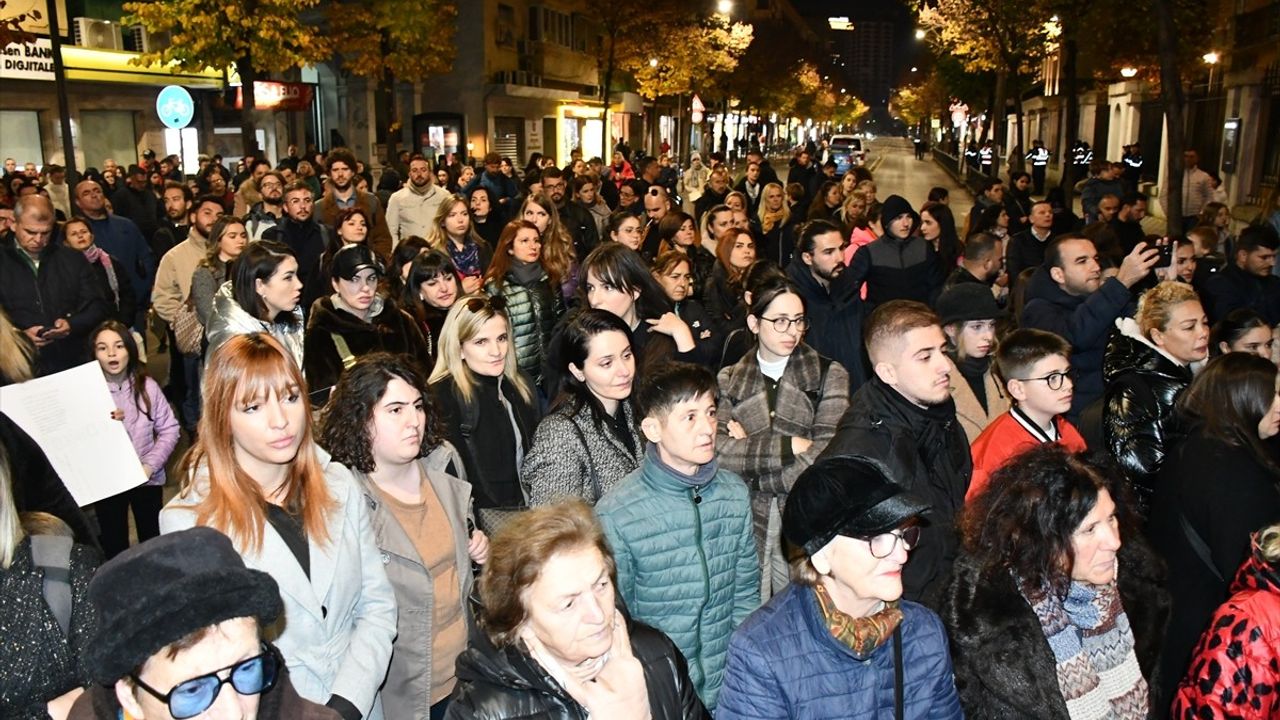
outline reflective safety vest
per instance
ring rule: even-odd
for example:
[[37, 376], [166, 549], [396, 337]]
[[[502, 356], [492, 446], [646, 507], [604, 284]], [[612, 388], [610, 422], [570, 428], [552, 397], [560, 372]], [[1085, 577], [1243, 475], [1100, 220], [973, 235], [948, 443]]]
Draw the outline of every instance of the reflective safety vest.
[[1034, 148], [1026, 155], [1026, 159], [1030, 160], [1034, 166], [1047, 166], [1050, 158], [1050, 153], [1047, 148], [1041, 147]]
[[1137, 169], [1141, 169], [1144, 163], [1142, 156], [1137, 154], [1123, 156], [1122, 159], [1125, 165], [1130, 168]]
[[981, 164], [988, 165], [992, 164], [993, 160], [994, 152], [993, 148], [987, 147], [983, 147], [979, 152]]
[[1090, 163], [1093, 158], [1093, 151], [1084, 145], [1077, 145], [1073, 150], [1073, 162], [1077, 165], [1086, 165]]

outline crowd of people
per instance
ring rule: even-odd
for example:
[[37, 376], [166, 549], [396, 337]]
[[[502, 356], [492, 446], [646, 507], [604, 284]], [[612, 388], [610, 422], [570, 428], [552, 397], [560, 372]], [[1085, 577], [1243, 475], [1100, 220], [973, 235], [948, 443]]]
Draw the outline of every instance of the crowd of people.
[[1084, 184], [1085, 219], [1034, 195], [1030, 174], [984, 178], [967, 215], [938, 187], [917, 203], [896, 193], [882, 199], [868, 169], [818, 161], [815, 147], [797, 150], [783, 179], [760, 151], [747, 150], [738, 179], [717, 153], [678, 166], [620, 145], [609, 160], [533, 158], [523, 170], [493, 152], [474, 165], [403, 154], [377, 178], [346, 148], [276, 164], [249, 156], [233, 173], [214, 156], [189, 178], [172, 158], [143, 157], [117, 188], [114, 162], [67, 187], [64, 171], [7, 169], [0, 230], [0, 384], [20, 383], [96, 361], [142, 468], [145, 485], [79, 509], [38, 445], [0, 413], [0, 716], [18, 718], [704, 718], [1263, 718], [1280, 716], [1280, 498], [1277, 231], [1266, 223], [1239, 228], [1210, 201], [1184, 238], [1145, 234], [1146, 200], [1107, 162]]

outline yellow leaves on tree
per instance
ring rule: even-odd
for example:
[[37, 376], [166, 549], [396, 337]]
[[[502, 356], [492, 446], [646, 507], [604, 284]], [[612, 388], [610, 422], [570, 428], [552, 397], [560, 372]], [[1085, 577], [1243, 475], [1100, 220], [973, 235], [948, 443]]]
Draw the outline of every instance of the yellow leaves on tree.
[[388, 72], [397, 80], [408, 82], [420, 81], [432, 75], [450, 72], [456, 53], [455, 38], [457, 7], [451, 0], [372, 0], [368, 2], [333, 3], [329, 6], [327, 14], [332, 35], [337, 41], [337, 51], [341, 56], [344, 69], [356, 76], [379, 80]]
[[712, 82], [717, 76], [730, 73], [737, 67], [738, 60], [752, 42], [753, 30], [750, 24], [731, 22], [721, 16], [703, 17], [688, 13], [667, 14], [664, 22], [631, 35], [618, 47], [618, 67], [631, 73], [637, 84], [639, 94], [651, 100], [664, 95], [683, 94], [699, 90], [703, 84]]

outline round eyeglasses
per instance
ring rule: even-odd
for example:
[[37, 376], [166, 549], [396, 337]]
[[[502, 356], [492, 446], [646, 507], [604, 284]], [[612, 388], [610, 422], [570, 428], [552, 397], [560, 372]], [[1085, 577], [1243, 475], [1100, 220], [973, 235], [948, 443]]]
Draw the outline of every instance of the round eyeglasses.
[[777, 333], [786, 333], [794, 324], [798, 331], [802, 333], [806, 331], [809, 326], [809, 322], [808, 318], [803, 316], [794, 318], [782, 316], [771, 318], [761, 316], [759, 320], [763, 322], [770, 322]]
[[1062, 388], [1065, 381], [1070, 380], [1074, 387], [1076, 373], [1073, 369], [1066, 372], [1053, 372], [1041, 377], [1031, 378], [1011, 378], [1023, 382], [1044, 381], [1050, 390], [1058, 390]]
[[[167, 693], [162, 693], [146, 684], [136, 675], [131, 676], [133, 681], [146, 692], [167, 705], [170, 715], [176, 720], [184, 720], [201, 714], [214, 704], [224, 684], [229, 684], [241, 695], [257, 695], [268, 691], [276, 684], [281, 660], [271, 648], [263, 644], [262, 653], [210, 673], [178, 683]], [[222, 672], [228, 672], [225, 678], [219, 677]]]
[[869, 544], [871, 554], [878, 559], [886, 558], [893, 553], [900, 541], [906, 551], [910, 551], [918, 544], [921, 533], [921, 527], [913, 525], [902, 529], [877, 535], [866, 539]]

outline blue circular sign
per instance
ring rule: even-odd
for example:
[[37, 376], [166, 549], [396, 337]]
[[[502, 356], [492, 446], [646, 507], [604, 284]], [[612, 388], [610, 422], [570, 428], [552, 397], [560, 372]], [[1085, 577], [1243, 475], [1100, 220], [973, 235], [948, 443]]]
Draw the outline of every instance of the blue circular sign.
[[163, 87], [158, 96], [156, 102], [156, 109], [160, 120], [168, 128], [179, 129], [187, 127], [192, 121], [194, 113], [194, 100], [186, 88], [174, 85]]

